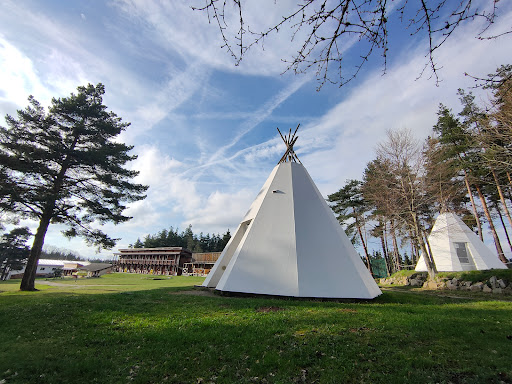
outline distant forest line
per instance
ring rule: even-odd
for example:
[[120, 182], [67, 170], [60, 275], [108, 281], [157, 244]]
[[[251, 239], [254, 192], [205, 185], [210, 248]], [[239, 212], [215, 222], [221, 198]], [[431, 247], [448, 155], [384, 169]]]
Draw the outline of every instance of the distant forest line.
[[198, 235], [193, 232], [191, 224], [184, 231], [180, 232], [178, 228], [174, 228], [171, 226], [168, 230], [164, 229], [153, 235], [150, 234], [146, 235], [142, 241], [138, 238], [134, 244], [130, 244], [129, 248], [145, 248], [168, 247], [183, 247], [195, 253], [206, 252], [221, 252], [230, 239], [231, 235], [229, 229], [222, 236], [219, 234], [211, 234], [207, 233], [206, 235], [202, 232]]
[[74, 251], [66, 249], [63, 249], [51, 246], [45, 246], [41, 253], [41, 259], [57, 260], [78, 261], [88, 261], [94, 263], [107, 263], [111, 261], [111, 259], [102, 259], [98, 258], [94, 259], [82, 257], [80, 254]]

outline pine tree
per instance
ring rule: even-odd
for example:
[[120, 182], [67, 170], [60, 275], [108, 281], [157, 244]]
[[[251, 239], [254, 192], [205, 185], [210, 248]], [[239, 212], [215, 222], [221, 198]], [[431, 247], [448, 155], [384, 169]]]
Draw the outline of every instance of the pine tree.
[[362, 183], [357, 180], [348, 180], [345, 186], [335, 193], [328, 196], [328, 200], [340, 224], [346, 224], [346, 231], [348, 236], [352, 237], [352, 243], [360, 242], [362, 244], [365, 256], [365, 263], [371, 274], [372, 272], [370, 258], [367, 246], [366, 236], [362, 235], [365, 223], [365, 214], [368, 210], [368, 206], [363, 198], [361, 187]]
[[[18, 217], [34, 219], [39, 222], [21, 285], [21, 290], [35, 290], [34, 282], [36, 269], [50, 222], [67, 225], [64, 235], [68, 237], [82, 236], [89, 244], [102, 248], [111, 249], [117, 240], [94, 227], [94, 223], [112, 222], [116, 224], [128, 221], [130, 217], [123, 215], [126, 203], [145, 199], [146, 186], [130, 182], [139, 173], [128, 169], [124, 166], [136, 157], [128, 153], [133, 148], [119, 142], [115, 139], [129, 125], [103, 105], [102, 98], [105, 91], [102, 84], [90, 85], [78, 88], [78, 93], [65, 98], [52, 100], [48, 113], [33, 97], [29, 97], [29, 106], [24, 110], [19, 110], [16, 118], [6, 115], [7, 128], [0, 126], [0, 162], [3, 166], [0, 175], [3, 182], [0, 187], [0, 210], [5, 210]], [[9, 174], [5, 180], [3, 174]]]
[[10, 270], [20, 270], [23, 266], [23, 264], [29, 256], [30, 248], [25, 244], [30, 236], [32, 235], [27, 227], [22, 227], [18, 228], [15, 228], [8, 233], [3, 234], [0, 240], [0, 280], [5, 280]]
[[223, 250], [231, 238], [231, 234], [229, 230], [229, 228], [226, 233], [223, 235], [221, 240], [218, 245], [217, 251], [219, 252]]
[[469, 133], [465, 130], [463, 126], [448, 108], [440, 104], [438, 112], [438, 120], [436, 124], [433, 128], [438, 137], [439, 142], [441, 146], [440, 150], [440, 159], [443, 161], [451, 160], [454, 164], [454, 174], [460, 172], [464, 180], [469, 198], [472, 206], [474, 218], [476, 222], [480, 239], [483, 241], [483, 235], [481, 222], [476, 206], [473, 195], [474, 193], [471, 187], [474, 178], [469, 167], [471, 160], [470, 156], [472, 145], [472, 140]]

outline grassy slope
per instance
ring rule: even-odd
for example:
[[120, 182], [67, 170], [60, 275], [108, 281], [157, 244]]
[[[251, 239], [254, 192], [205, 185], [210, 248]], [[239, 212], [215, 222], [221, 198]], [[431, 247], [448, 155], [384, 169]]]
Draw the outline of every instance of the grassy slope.
[[[436, 276], [439, 278], [447, 278], [449, 279], [456, 278], [463, 281], [479, 282], [483, 282], [489, 279], [490, 277], [495, 276], [499, 279], [504, 279], [508, 281], [512, 281], [512, 269], [491, 269], [493, 270], [488, 270], [457, 272], [439, 272]], [[413, 270], [402, 270], [394, 273], [391, 277], [397, 278], [398, 277], [403, 277], [410, 276], [419, 273]], [[422, 274], [427, 274], [426, 272], [422, 272]]]
[[493, 276], [495, 276], [499, 279], [504, 279], [508, 281], [512, 281], [512, 270], [508, 269], [501, 270], [497, 269], [495, 270], [472, 271], [460, 272], [441, 272], [437, 275], [441, 278], [452, 278], [456, 277], [457, 279], [465, 281], [478, 282], [482, 282], [487, 280]]
[[450, 382], [455, 383], [512, 382], [512, 369], [509, 352], [512, 346], [512, 302], [502, 301], [460, 299], [406, 292], [387, 292], [372, 302], [345, 303], [270, 299], [191, 296], [173, 293], [201, 282], [200, 278], [175, 278], [167, 280], [151, 280], [143, 276], [119, 274], [77, 282], [65, 281], [66, 287], [45, 287], [44, 291], [29, 293], [16, 292], [18, 283], [0, 283], [0, 322], [2, 329], [0, 348], [0, 380], [5, 379], [7, 383], [71, 383], [75, 382], [132, 383], [247, 383], [256, 382], [279, 383], [411, 383]]

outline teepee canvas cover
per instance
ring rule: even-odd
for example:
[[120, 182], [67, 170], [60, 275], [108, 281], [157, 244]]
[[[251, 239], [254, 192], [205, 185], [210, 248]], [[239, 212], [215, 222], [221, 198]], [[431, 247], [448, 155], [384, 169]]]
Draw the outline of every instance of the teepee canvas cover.
[[381, 292], [304, 167], [298, 160], [293, 152], [294, 136], [290, 134], [285, 141], [288, 148], [280, 163], [275, 167], [229, 242], [203, 284], [221, 291], [298, 297], [345, 298], [355, 298], [368, 299], [378, 296]]
[[[434, 261], [438, 271], [461, 271], [474, 270], [505, 269], [507, 268], [499, 259], [479, 238], [458, 216], [453, 213], [443, 213], [438, 216], [432, 229], [431, 233], [428, 237]], [[416, 266], [415, 271], [428, 271], [422, 254]]]

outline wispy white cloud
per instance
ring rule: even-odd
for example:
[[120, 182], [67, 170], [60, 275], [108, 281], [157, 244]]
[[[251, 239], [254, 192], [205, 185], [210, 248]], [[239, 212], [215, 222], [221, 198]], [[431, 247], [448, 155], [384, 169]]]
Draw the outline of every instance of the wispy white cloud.
[[214, 233], [223, 233], [229, 228], [233, 232], [241, 218], [241, 213], [247, 210], [252, 201], [256, 196], [256, 192], [250, 189], [244, 189], [231, 193], [226, 193], [215, 191], [208, 195], [201, 207], [195, 211], [186, 213], [184, 224], [190, 224], [199, 231]]
[[228, 162], [233, 158], [238, 156], [237, 154], [226, 157], [226, 153], [231, 149], [246, 135], [250, 132], [262, 122], [266, 120], [273, 112], [277, 108], [292, 95], [296, 92], [306, 83], [311, 79], [311, 76], [304, 76], [302, 77], [294, 78], [288, 86], [287, 86], [260, 107], [245, 120], [241, 125], [230, 142], [216, 150], [205, 163], [200, 164], [198, 168], [204, 169], [222, 162]]
[[168, 80], [153, 91], [148, 93], [146, 102], [138, 106], [132, 111], [125, 111], [124, 115], [128, 120], [132, 122], [132, 127], [127, 133], [123, 135], [123, 139], [132, 142], [136, 141], [136, 137], [145, 133], [164, 119], [164, 118], [173, 116], [173, 112], [197, 93], [207, 82], [210, 74], [210, 69], [199, 66], [196, 62], [187, 66], [185, 70], [173, 74]]
[[0, 33], [0, 88], [0, 112], [3, 116], [8, 113], [13, 114], [15, 110], [26, 104], [28, 95], [32, 94], [37, 95], [43, 99], [40, 101], [48, 103], [51, 98], [50, 93], [42, 83], [32, 60], [8, 41]]
[[[493, 71], [501, 64], [509, 62], [508, 50], [503, 48], [502, 43], [476, 40], [467, 30], [477, 27], [473, 24], [461, 28], [437, 53], [437, 59], [443, 66], [439, 73], [442, 80], [438, 86], [426, 76], [417, 78], [425, 62], [424, 53], [419, 46], [414, 50], [406, 52], [389, 67], [386, 75], [382, 76], [379, 69], [370, 74], [338, 104], [319, 118], [304, 125], [300, 133], [301, 137], [296, 146], [296, 151], [318, 184], [323, 193], [331, 193], [343, 185], [346, 179], [361, 178], [366, 163], [373, 159], [376, 144], [384, 138], [387, 129], [410, 128], [421, 140], [428, 135], [437, 118], [436, 114], [439, 103], [443, 103], [458, 111], [458, 103], [457, 88], [467, 88], [473, 85], [473, 80], [464, 76], [464, 72], [481, 76]], [[279, 150], [279, 144], [273, 139], [264, 143], [238, 151], [226, 159], [237, 163], [241, 157], [256, 163]], [[496, 32], [510, 24], [512, 11], [501, 16], [501, 24], [496, 26]], [[486, 91], [474, 90], [483, 102], [487, 97]], [[474, 59], [485, 57], [485, 60]]]
[[[427, 135], [436, 118], [439, 101], [457, 109], [456, 88], [472, 85], [463, 72], [480, 75], [493, 71], [500, 64], [509, 62], [510, 43], [506, 40], [477, 41], [463, 28], [437, 53], [443, 81], [437, 88], [428, 78], [415, 80], [425, 61], [424, 51], [414, 48], [391, 62], [386, 75], [382, 77], [380, 68], [353, 84], [349, 91], [324, 89], [337, 104], [329, 108], [319, 105], [318, 113], [306, 117], [304, 111], [289, 106], [305, 87], [312, 85], [311, 77], [282, 77], [271, 85], [280, 91], [266, 93], [267, 101], [237, 103], [237, 92], [252, 92], [241, 85], [235, 92], [212, 80], [216, 76], [243, 84], [245, 74], [277, 78], [284, 68], [281, 58], [293, 56], [295, 49], [284, 34], [265, 41], [264, 48], [252, 49], [239, 67], [234, 67], [232, 59], [222, 50], [217, 27], [206, 23], [206, 14], [191, 11], [189, 3], [133, 0], [116, 0], [104, 30], [88, 30], [95, 18], [88, 12], [75, 12], [74, 19], [57, 18], [42, 9], [33, 9], [21, 3], [6, 0], [4, 4], [10, 17], [0, 15], [1, 34], [0, 39], [0, 109], [25, 106], [28, 94], [32, 93], [43, 102], [53, 96], [64, 96], [86, 81], [106, 83], [106, 105], [132, 124], [121, 140], [136, 144], [135, 151], [140, 157], [131, 165], [141, 172], [136, 181], [150, 185], [147, 199], [130, 205], [127, 214], [135, 217], [132, 221], [116, 226], [108, 224], [103, 228], [114, 237], [123, 237], [120, 246], [126, 246], [137, 238], [169, 226], [192, 224], [195, 231], [224, 232], [228, 227], [234, 229], [285, 148], [279, 136], [259, 133], [277, 121], [302, 122], [296, 151], [324, 195], [341, 187], [347, 178], [360, 178], [366, 162], [373, 158], [375, 144], [382, 139], [387, 128], [412, 128], [420, 138]], [[269, 6], [256, 1], [247, 3], [247, 22], [257, 31], [273, 23], [295, 0], [280, 1]], [[93, 257], [95, 253], [78, 239], [63, 245]], [[51, 226], [47, 244], [59, 245], [62, 240], [59, 226]], [[172, 146], [173, 136], [190, 136], [187, 148], [180, 152], [178, 146]], [[493, 28], [509, 26], [512, 19], [511, 12], [501, 16]], [[216, 111], [209, 103], [224, 100], [228, 107]], [[220, 121], [227, 125], [216, 131]]]
[[[468, 87], [472, 81], [463, 75], [464, 71], [476, 73], [488, 73], [507, 58], [502, 49], [490, 50], [481, 42], [465, 37], [462, 29], [458, 38], [439, 51], [437, 59], [445, 64], [441, 74], [445, 80], [437, 86], [427, 78], [416, 79], [426, 59], [420, 50], [407, 52], [383, 77], [379, 70], [370, 75], [349, 93], [346, 98], [319, 118], [305, 125], [299, 133], [301, 137], [296, 147], [299, 156], [324, 194], [331, 193], [343, 185], [347, 178], [361, 178], [366, 163], [373, 159], [375, 145], [384, 138], [386, 129], [406, 127], [412, 129], [420, 139], [428, 135], [436, 119], [437, 106], [440, 101], [454, 108], [458, 104], [456, 92], [458, 87]], [[233, 151], [235, 145], [243, 135], [261, 121], [269, 118], [275, 100], [280, 100], [279, 95], [257, 110], [254, 118], [248, 118], [234, 139], [216, 152], [200, 166], [206, 167], [223, 181], [214, 192], [202, 194], [195, 188], [197, 203], [192, 210], [183, 209], [183, 214], [193, 225], [203, 226], [214, 225], [217, 219], [221, 223], [232, 221], [231, 227], [237, 224], [253, 197], [248, 189], [230, 191], [229, 182], [238, 185], [242, 172], [255, 190], [262, 184], [270, 170], [266, 169], [269, 159], [278, 159], [284, 148], [280, 140], [276, 138], [251, 146]], [[471, 59], [485, 52], [490, 61], [484, 62]], [[201, 181], [201, 177], [195, 177], [196, 188]], [[180, 177], [188, 178], [186, 170]], [[192, 167], [193, 173], [197, 174], [197, 167]], [[288, 95], [283, 91], [283, 100]], [[224, 209], [230, 210], [226, 215]]]
[[[108, 40], [96, 39], [94, 33], [84, 33], [84, 29], [95, 27], [86, 23], [75, 23], [71, 20], [51, 18], [44, 13], [29, 9], [21, 4], [7, 0], [4, 5], [9, 16], [0, 17], [0, 22], [13, 24], [13, 20], [17, 20], [9, 31], [9, 36], [0, 35], [1, 64], [2, 68], [0, 75], [4, 81], [0, 82], [0, 98], [9, 100], [11, 109], [13, 101], [19, 107], [25, 105], [27, 96], [32, 94], [47, 106], [52, 97], [65, 96], [74, 91], [78, 85], [101, 82], [105, 83], [107, 90], [105, 100], [108, 105], [127, 121], [135, 122], [122, 138], [129, 141], [136, 140], [137, 135], [150, 129], [200, 89], [209, 76], [209, 69], [187, 61], [178, 71], [173, 63], [177, 59], [163, 55], [159, 59], [166, 62], [167, 73], [163, 73], [164, 79], [148, 82], [138, 73], [136, 68], [129, 68], [125, 61], [131, 59], [120, 52], [112, 49]], [[145, 40], [138, 44], [148, 44]], [[141, 49], [140, 45], [133, 50]], [[31, 60], [36, 57], [37, 61]]]
[[[418, 138], [423, 139], [430, 134], [432, 127], [437, 119], [437, 110], [440, 102], [459, 111], [457, 89], [471, 87], [475, 82], [464, 75], [464, 71], [481, 76], [493, 71], [501, 64], [509, 62], [508, 52], [502, 45], [481, 41], [471, 37], [467, 30], [475, 28], [475, 24], [461, 28], [437, 53], [437, 59], [443, 66], [440, 72], [442, 82], [436, 87], [433, 80], [425, 77], [416, 79], [425, 59], [420, 49], [406, 53], [390, 68], [385, 76], [375, 73], [370, 75], [341, 102], [317, 121], [307, 125], [302, 134], [303, 139], [298, 145], [298, 153], [304, 153], [301, 157], [319, 183], [323, 193], [331, 193], [343, 185], [347, 178], [361, 178], [366, 163], [373, 159], [376, 144], [384, 138], [387, 129], [407, 128], [412, 130]], [[474, 89], [483, 101], [487, 98], [485, 91]], [[502, 22], [507, 24], [512, 12], [502, 16]]]
[[[179, 53], [185, 59], [200, 60], [204, 63], [216, 69], [244, 74], [276, 76], [282, 73], [286, 68], [286, 64], [280, 60], [284, 57], [291, 57], [296, 51], [296, 44], [291, 43], [292, 31], [285, 29], [277, 37], [266, 39], [263, 43], [247, 52], [239, 66], [234, 65], [235, 61], [226, 51], [220, 48], [224, 45], [215, 19], [210, 18], [209, 24], [207, 11], [193, 11], [191, 6], [204, 7], [204, 2], [195, 0], [187, 3], [177, 2], [163, 2], [140, 0], [117, 0], [112, 2], [116, 8], [122, 11], [129, 17], [142, 23], [141, 28], [152, 40], [156, 39], [163, 48]], [[281, 20], [281, 16], [296, 3], [292, 0], [288, 0], [277, 2], [270, 0], [262, 0], [257, 2], [248, 2], [244, 4], [244, 21], [246, 27], [254, 31], [262, 31], [277, 23]], [[239, 17], [237, 9], [228, 1], [225, 9], [226, 33], [234, 43], [236, 51], [236, 35], [239, 23]], [[252, 37], [249, 32], [245, 37], [249, 41]], [[296, 40], [300, 41], [301, 31], [299, 31]]]
[[[227, 227], [233, 227], [239, 218], [240, 211], [247, 208], [255, 193], [253, 188], [242, 188], [233, 193], [229, 192], [230, 188], [225, 193], [226, 186], [220, 178], [220, 184], [214, 183], [204, 190], [201, 188], [209, 184], [202, 181], [196, 181], [182, 173], [187, 165], [166, 155], [155, 146], [142, 146], [136, 149], [140, 157], [132, 163], [133, 168], [140, 171], [137, 182], [150, 185], [147, 199], [131, 204], [126, 213], [135, 218], [121, 227], [128, 231], [139, 228], [151, 228], [155, 232], [165, 227], [180, 225], [184, 228], [191, 223], [195, 231], [212, 232], [224, 232]], [[105, 227], [114, 230], [114, 226], [109, 225]]]

